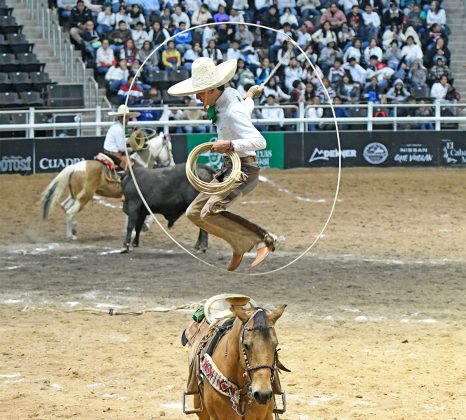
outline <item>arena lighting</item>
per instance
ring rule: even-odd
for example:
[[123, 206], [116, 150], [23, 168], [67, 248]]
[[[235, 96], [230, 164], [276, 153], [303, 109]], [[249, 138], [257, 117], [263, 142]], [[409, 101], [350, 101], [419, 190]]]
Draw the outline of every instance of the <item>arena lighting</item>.
[[[340, 135], [333, 105], [327, 89], [326, 88], [314, 65], [301, 47], [289, 36], [283, 32], [273, 28], [258, 24], [242, 22], [217, 22], [204, 24], [191, 27], [170, 37], [156, 47], [143, 62], [137, 71], [129, 89], [131, 91], [147, 61], [162, 47], [180, 35], [195, 29], [222, 24], [231, 25], [237, 25], [242, 24], [248, 26], [270, 30], [285, 35], [288, 39], [304, 56], [310, 65], [317, 77], [324, 91], [330, 106], [335, 125], [338, 148], [338, 168], [336, 189], [331, 208], [326, 220], [320, 232], [305, 250], [295, 258], [289, 262], [275, 269], [264, 272], [250, 273], [247, 274], [251, 276], [263, 276], [278, 272], [290, 266], [305, 256], [315, 246], [326, 230], [333, 216], [339, 194], [341, 177], [341, 162], [342, 158], [341, 153], [341, 148]], [[144, 205], [161, 230], [180, 248], [195, 259], [210, 267], [223, 271], [230, 274], [243, 275], [246, 273], [232, 271], [228, 271], [200, 258], [177, 241], [165, 228], [159, 221], [151, 210], [142, 193], [134, 174], [132, 166], [129, 166], [129, 170], [137, 191]], [[125, 153], [129, 161], [129, 152], [125, 143]], [[123, 122], [123, 127], [124, 133], [126, 128], [126, 120], [124, 117]], [[127, 107], [128, 105], [129, 94], [124, 102]]]

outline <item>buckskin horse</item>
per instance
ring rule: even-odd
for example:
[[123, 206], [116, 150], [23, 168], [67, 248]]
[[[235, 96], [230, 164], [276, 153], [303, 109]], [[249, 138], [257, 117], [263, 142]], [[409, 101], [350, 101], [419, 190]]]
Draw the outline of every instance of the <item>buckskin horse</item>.
[[[207, 342], [207, 348], [202, 353], [198, 353], [200, 360], [199, 377], [199, 392], [187, 392], [194, 395], [194, 410], [186, 410], [184, 401], [184, 413], [189, 414], [196, 413], [200, 420], [271, 420], [285, 411], [285, 400], [278, 377], [279, 369], [289, 371], [278, 361], [278, 341], [274, 325], [284, 312], [286, 304], [269, 313], [263, 308], [255, 308], [246, 311], [239, 306], [230, 307], [235, 316], [231, 329], [223, 335], [210, 356]], [[276, 404], [275, 395], [280, 395], [282, 399], [283, 409], [279, 409]]]
[[[66, 167], [53, 179], [43, 192], [41, 196], [41, 204], [43, 219], [47, 219], [50, 212], [67, 188], [69, 193], [65, 200], [61, 202], [61, 206], [65, 213], [67, 239], [76, 240], [77, 227], [76, 216], [94, 196], [94, 194], [109, 198], [122, 198], [122, 185], [110, 176], [108, 168], [102, 161], [92, 160], [85, 160]], [[148, 141], [143, 149], [132, 153], [130, 158], [136, 166], [152, 168], [155, 162], [161, 167], [175, 166], [171, 150], [171, 142], [161, 133]]]

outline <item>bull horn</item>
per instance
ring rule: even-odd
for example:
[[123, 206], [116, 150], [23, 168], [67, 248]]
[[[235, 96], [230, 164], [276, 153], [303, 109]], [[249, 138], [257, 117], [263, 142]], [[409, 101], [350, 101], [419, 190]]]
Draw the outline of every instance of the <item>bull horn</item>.
[[134, 130], [130, 136], [129, 141], [131, 147], [133, 151], [139, 151], [143, 149], [146, 141], [146, 136], [145, 134], [142, 130], [138, 129]]

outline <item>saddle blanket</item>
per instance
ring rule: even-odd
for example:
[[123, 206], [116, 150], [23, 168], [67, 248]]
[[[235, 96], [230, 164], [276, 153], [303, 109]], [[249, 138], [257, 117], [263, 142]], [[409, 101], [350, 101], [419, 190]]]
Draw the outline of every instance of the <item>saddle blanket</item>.
[[104, 165], [111, 171], [112, 171], [116, 170], [116, 166], [112, 159], [110, 157], [103, 153], [100, 153], [94, 157], [94, 160], [98, 161]]

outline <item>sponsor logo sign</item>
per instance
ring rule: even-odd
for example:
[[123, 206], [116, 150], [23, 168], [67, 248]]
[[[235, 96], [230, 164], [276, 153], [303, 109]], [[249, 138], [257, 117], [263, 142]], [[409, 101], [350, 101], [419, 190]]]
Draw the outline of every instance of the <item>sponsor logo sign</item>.
[[39, 168], [42, 170], [47, 170], [54, 169], [61, 170], [70, 165], [72, 165], [86, 159], [79, 157], [77, 158], [64, 158], [60, 159], [60, 158], [53, 159], [45, 158], [41, 158], [39, 161]]
[[378, 142], [373, 142], [366, 145], [363, 151], [363, 156], [365, 160], [369, 163], [373, 165], [379, 165], [383, 163], [387, 160], [389, 155], [387, 147], [383, 144]]
[[[337, 148], [331, 149], [324, 149], [316, 147], [310, 157], [308, 161], [310, 163], [321, 160], [322, 161], [328, 161], [331, 159], [338, 159], [340, 153]], [[357, 150], [353, 149], [341, 149], [341, 157], [344, 159], [357, 158]]]
[[27, 172], [31, 172], [33, 168], [32, 167], [32, 157], [30, 156], [26, 157], [22, 156], [3, 156], [0, 160], [0, 173], [8, 173]]
[[403, 144], [398, 147], [396, 152], [393, 158], [394, 162], [400, 164], [428, 164], [434, 161], [434, 154], [428, 145], [422, 144]]
[[463, 146], [457, 145], [454, 140], [447, 139], [442, 140], [443, 144], [441, 153], [445, 163], [452, 165], [466, 165], [466, 142]]

